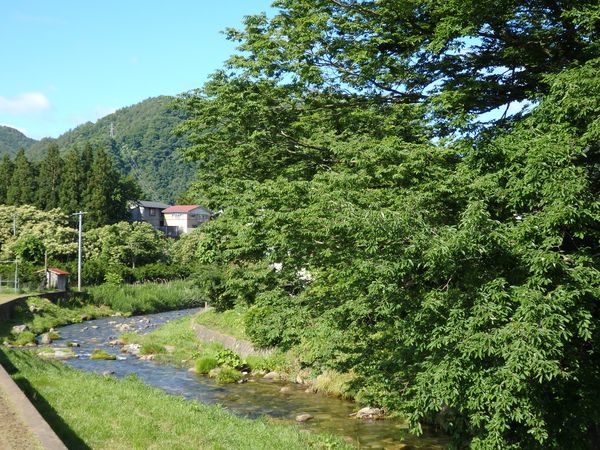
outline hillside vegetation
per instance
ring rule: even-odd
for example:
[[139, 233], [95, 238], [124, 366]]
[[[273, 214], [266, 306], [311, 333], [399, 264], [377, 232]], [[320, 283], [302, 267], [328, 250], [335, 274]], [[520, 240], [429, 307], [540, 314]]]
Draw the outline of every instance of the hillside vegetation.
[[[196, 164], [184, 161], [177, 151], [185, 144], [185, 140], [174, 135], [173, 130], [181, 123], [185, 116], [182, 111], [173, 108], [173, 97], [161, 96], [148, 99], [135, 105], [123, 108], [98, 120], [94, 123], [88, 122], [65, 133], [56, 139], [48, 138], [37, 141], [27, 138], [16, 130], [4, 126], [0, 131], [0, 157], [4, 154], [15, 155], [19, 148], [23, 148], [28, 159], [35, 162], [44, 159], [51, 144], [56, 144], [63, 156], [77, 146], [80, 150], [86, 145], [90, 145], [94, 148], [104, 148], [113, 158], [116, 166], [122, 175], [131, 175], [137, 182], [148, 199], [167, 202], [174, 202], [179, 194], [186, 189], [195, 175]], [[113, 132], [111, 138], [111, 124]]]
[[7, 154], [11, 157], [15, 155], [19, 148], [28, 148], [37, 142], [33, 139], [28, 137], [19, 131], [13, 128], [1, 125], [0, 126], [0, 156]]

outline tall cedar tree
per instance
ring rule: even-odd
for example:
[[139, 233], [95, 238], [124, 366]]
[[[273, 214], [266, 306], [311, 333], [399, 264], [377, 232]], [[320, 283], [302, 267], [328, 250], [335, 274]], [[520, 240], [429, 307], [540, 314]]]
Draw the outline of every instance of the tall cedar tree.
[[15, 156], [14, 165], [14, 170], [7, 193], [7, 204], [14, 205], [35, 204], [37, 187], [36, 182], [36, 170], [32, 163], [27, 160], [24, 149], [20, 149]]
[[73, 213], [84, 207], [81, 203], [83, 195], [84, 185], [84, 170], [82, 170], [82, 158], [81, 153], [76, 146], [66, 155], [64, 165], [59, 192], [59, 206], [66, 212]]
[[10, 183], [14, 169], [14, 165], [8, 154], [4, 155], [0, 164], [0, 204], [6, 203], [7, 199], [7, 193]]
[[59, 194], [61, 179], [61, 175], [63, 167], [63, 161], [60, 155], [58, 145], [51, 143], [48, 148], [47, 156], [40, 162], [38, 179], [37, 183], [38, 187], [36, 195], [37, 197], [37, 205], [40, 209], [47, 210], [53, 209], [59, 206]]
[[87, 186], [84, 196], [85, 209], [88, 213], [86, 223], [92, 228], [114, 223], [128, 218], [127, 201], [139, 194], [137, 188], [132, 179], [123, 179], [117, 171], [111, 158], [103, 148], [99, 148], [95, 153], [90, 175], [85, 182]]

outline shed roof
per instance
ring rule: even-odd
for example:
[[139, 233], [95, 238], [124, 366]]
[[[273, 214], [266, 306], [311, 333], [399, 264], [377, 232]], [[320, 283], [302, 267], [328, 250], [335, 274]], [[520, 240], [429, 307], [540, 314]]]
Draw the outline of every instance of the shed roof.
[[48, 268], [47, 270], [50, 272], [54, 273], [58, 275], [70, 275], [70, 273], [60, 269], [56, 268]]

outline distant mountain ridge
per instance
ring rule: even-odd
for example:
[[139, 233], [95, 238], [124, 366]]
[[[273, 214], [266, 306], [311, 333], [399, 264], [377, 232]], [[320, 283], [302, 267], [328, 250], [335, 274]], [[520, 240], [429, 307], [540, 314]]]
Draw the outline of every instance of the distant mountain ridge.
[[38, 141], [29, 138], [16, 130], [6, 127], [0, 127], [0, 157], [4, 154], [14, 155], [18, 148], [24, 148], [29, 159], [35, 161], [43, 159], [49, 144], [55, 142], [63, 155], [77, 145], [80, 149], [88, 142], [94, 147], [102, 146], [112, 155], [119, 170], [124, 174], [130, 174], [138, 181], [148, 200], [174, 202], [179, 194], [185, 191], [196, 174], [196, 165], [185, 161], [180, 157], [178, 150], [186, 145], [186, 141], [174, 135], [173, 131], [185, 118], [183, 112], [173, 107], [174, 97], [162, 96], [148, 99], [134, 105], [122, 108], [100, 119], [94, 123], [89, 122], [81, 125], [55, 139], [47, 138]]
[[14, 156], [19, 148], [27, 149], [38, 141], [28, 137], [18, 130], [7, 126], [0, 125], [0, 156], [7, 154], [11, 156]]

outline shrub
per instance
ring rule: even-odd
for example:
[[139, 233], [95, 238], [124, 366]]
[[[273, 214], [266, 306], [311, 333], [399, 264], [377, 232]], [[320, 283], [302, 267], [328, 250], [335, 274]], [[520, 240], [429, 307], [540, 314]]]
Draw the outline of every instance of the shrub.
[[242, 378], [242, 374], [238, 371], [230, 367], [224, 367], [213, 369], [209, 372], [209, 377], [216, 379], [217, 382], [223, 384], [230, 383], [234, 383], [238, 381]]
[[217, 353], [216, 358], [217, 364], [220, 366], [224, 366], [232, 368], [238, 368], [243, 366], [243, 363], [239, 355], [228, 349], [224, 349]]
[[201, 357], [196, 361], [195, 366], [196, 372], [200, 374], [208, 374], [212, 370], [217, 367], [218, 363], [216, 358], [210, 357]]
[[199, 289], [202, 297], [213, 307], [218, 311], [222, 311], [233, 308], [234, 304], [234, 298], [227, 294], [224, 285], [224, 272], [222, 268], [214, 265], [207, 265], [198, 267], [194, 276], [194, 283]]

